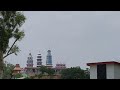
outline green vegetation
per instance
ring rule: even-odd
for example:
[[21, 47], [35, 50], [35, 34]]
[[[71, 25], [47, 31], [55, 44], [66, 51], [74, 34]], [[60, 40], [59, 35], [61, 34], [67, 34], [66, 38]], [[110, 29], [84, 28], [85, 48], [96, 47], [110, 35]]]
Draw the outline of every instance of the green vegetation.
[[19, 73], [15, 75], [14, 78], [21, 78], [23, 76], [21, 75], [23, 74]]
[[25, 77], [27, 78], [23, 78], [26, 79], [32, 79], [28, 77]]
[[39, 79], [42, 78], [43, 74], [40, 74], [35, 77], [38, 77]]
[[[13, 54], [17, 55], [17, 51], [18, 52], [20, 51], [18, 45], [17, 47], [16, 42], [22, 40], [22, 38], [23, 38], [25, 34], [24, 35], [24, 31], [21, 31], [20, 27], [21, 29], [21, 27], [24, 23], [26, 19], [24, 15], [21, 11], [0, 11], [0, 78], [3, 78], [4, 60], [5, 58], [10, 55]], [[9, 42], [12, 38], [12, 42], [13, 41], [11, 45], [9, 45]]]
[[50, 76], [50, 80], [51, 79], [55, 72], [53, 69], [48, 68], [46, 73]]
[[79, 67], [74, 67], [66, 69], [65, 69], [61, 71], [61, 79], [89, 79], [89, 74], [87, 73]]
[[41, 78], [46, 75], [50, 76], [51, 79], [55, 72], [53, 69], [48, 68], [45, 66], [41, 66], [39, 70], [40, 70], [41, 73], [38, 75], [36, 76], [39, 78]]
[[41, 73], [42, 74], [46, 73], [47, 71], [47, 67], [43, 66], [41, 66], [39, 70]]
[[12, 72], [13, 74], [13, 70], [15, 66], [13, 64], [9, 64], [5, 65], [4, 63], [3, 75], [3, 79], [11, 79], [13, 77]]
[[40, 70], [41, 74], [43, 74], [47, 73], [49, 75], [53, 75], [54, 74], [54, 70], [50, 68], [44, 67], [46, 66], [41, 66], [39, 70]]
[[[88, 67], [86, 70], [84, 70], [79, 67], [73, 67], [65, 69], [60, 72], [61, 76], [61, 79], [90, 79], [89, 71]], [[43, 65], [40, 69], [40, 72], [42, 72], [38, 75], [31, 77], [29, 78], [31, 79], [38, 78], [41, 79], [39, 78], [43, 79], [42, 78], [50, 79], [55, 78], [54, 75], [55, 77], [55, 73], [54, 69], [48, 68], [44, 66]]]

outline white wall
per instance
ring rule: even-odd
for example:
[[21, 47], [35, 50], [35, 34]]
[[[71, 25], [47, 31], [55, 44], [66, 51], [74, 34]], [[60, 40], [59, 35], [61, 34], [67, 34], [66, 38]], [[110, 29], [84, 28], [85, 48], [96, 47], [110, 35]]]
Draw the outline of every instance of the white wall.
[[[118, 64], [107, 64], [106, 67], [106, 71], [107, 79], [120, 79], [120, 65]], [[91, 65], [90, 68], [90, 79], [97, 79], [97, 65]]]
[[114, 79], [120, 79], [120, 65], [119, 64], [115, 64], [114, 67]]
[[106, 68], [107, 79], [114, 79], [114, 64], [108, 64], [107, 63]]
[[91, 65], [90, 68], [90, 79], [97, 79], [97, 65]]

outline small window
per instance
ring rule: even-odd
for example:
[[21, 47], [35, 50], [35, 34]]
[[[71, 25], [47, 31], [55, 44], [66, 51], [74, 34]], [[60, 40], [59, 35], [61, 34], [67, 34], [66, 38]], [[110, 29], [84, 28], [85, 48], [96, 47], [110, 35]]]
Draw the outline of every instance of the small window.
[[41, 61], [43, 59], [37, 59], [37, 61]]
[[37, 58], [41, 58], [41, 56], [37, 56]]

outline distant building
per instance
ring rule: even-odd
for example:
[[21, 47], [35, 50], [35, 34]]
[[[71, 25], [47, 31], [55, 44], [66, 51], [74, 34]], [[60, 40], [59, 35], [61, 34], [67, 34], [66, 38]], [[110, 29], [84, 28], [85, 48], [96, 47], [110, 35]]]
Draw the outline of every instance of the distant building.
[[15, 75], [21, 73], [22, 67], [21, 69], [19, 64], [16, 64], [15, 68], [13, 70], [13, 75]]
[[64, 64], [56, 64], [56, 65], [54, 68], [52, 65], [52, 59], [51, 50], [48, 50], [47, 52], [46, 61], [46, 65], [42, 65], [42, 56], [39, 52], [39, 54], [37, 54], [37, 66], [35, 67], [33, 67], [33, 58], [31, 53], [29, 53], [29, 55], [27, 59], [27, 65], [26, 63], [27, 67], [24, 68], [24, 71], [27, 75], [32, 76], [42, 73], [40, 71], [41, 66], [45, 66], [45, 67], [54, 69], [56, 73], [58, 73], [62, 70], [66, 68], [66, 65]]
[[19, 73], [23, 73], [21, 74], [25, 73], [25, 72], [24, 68], [21, 68], [21, 72]]
[[33, 67], [33, 58], [30, 52], [28, 58], [27, 63], [27, 67]]
[[60, 73], [62, 71], [60, 70], [66, 69], [66, 64], [56, 64], [56, 65], [54, 69], [56, 73]]
[[65, 69], [66, 68], [66, 64], [56, 64], [55, 68], [58, 69]]
[[52, 66], [52, 59], [51, 50], [46, 51], [48, 52], [46, 58], [46, 66], [49, 68], [53, 67]]
[[38, 54], [37, 57], [37, 67], [43, 66], [42, 65], [42, 58], [41, 54]]
[[[33, 58], [31, 53], [30, 52], [28, 58], [27, 63], [27, 67], [24, 68], [26, 69], [24, 69], [26, 73], [27, 74], [31, 76], [32, 76], [39, 73], [39, 67], [33, 67]], [[39, 61], [38, 58], [37, 60]]]

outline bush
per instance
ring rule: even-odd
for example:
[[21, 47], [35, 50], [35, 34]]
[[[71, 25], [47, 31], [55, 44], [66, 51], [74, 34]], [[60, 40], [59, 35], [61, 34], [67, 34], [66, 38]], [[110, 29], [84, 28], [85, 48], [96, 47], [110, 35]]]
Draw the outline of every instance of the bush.
[[26, 79], [31, 79], [29, 77], [25, 77], [27, 78], [23, 78]]
[[17, 74], [16, 73], [15, 78], [18, 78], [22, 77], [22, 74], [18, 73], [20, 74]]
[[64, 79], [88, 79], [89, 77], [90, 76], [86, 74], [85, 71], [80, 68], [72, 67], [74, 68], [70, 68], [63, 70], [62, 70], [61, 74], [61, 78]]

